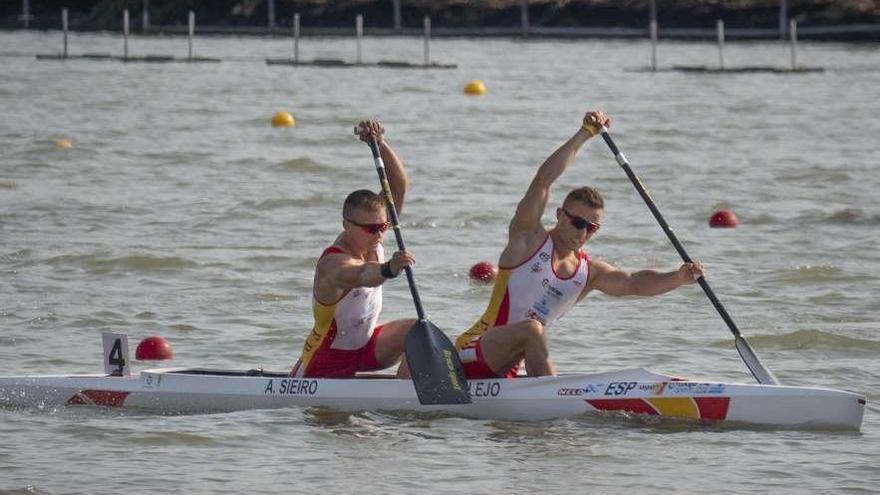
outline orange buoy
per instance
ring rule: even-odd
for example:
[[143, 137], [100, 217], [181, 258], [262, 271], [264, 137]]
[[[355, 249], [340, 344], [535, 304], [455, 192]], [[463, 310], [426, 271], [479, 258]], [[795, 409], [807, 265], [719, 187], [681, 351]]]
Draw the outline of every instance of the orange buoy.
[[713, 228], [733, 228], [737, 226], [739, 222], [735, 213], [730, 210], [721, 210], [714, 213], [709, 219], [709, 226]]
[[469, 275], [472, 280], [483, 282], [492, 282], [496, 279], [498, 272], [498, 268], [493, 263], [486, 261], [481, 261], [472, 266], [469, 271]]
[[170, 360], [173, 356], [173, 352], [170, 344], [163, 337], [157, 336], [151, 336], [142, 340], [138, 345], [136, 349], [135, 358], [140, 361], [145, 360]]

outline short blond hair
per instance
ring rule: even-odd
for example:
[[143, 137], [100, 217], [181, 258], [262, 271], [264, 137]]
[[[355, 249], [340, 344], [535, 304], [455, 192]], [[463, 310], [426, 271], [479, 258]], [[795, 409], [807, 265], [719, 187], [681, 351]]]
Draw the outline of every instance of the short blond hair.
[[350, 193], [346, 198], [343, 207], [343, 216], [349, 218], [355, 209], [362, 209], [370, 211], [382, 211], [385, 207], [385, 202], [382, 196], [370, 190], [362, 189]]
[[582, 203], [589, 207], [596, 209], [604, 209], [604, 200], [601, 194], [597, 189], [588, 186], [584, 186], [579, 188], [575, 189], [568, 193], [563, 203], [564, 206], [574, 201], [577, 201]]

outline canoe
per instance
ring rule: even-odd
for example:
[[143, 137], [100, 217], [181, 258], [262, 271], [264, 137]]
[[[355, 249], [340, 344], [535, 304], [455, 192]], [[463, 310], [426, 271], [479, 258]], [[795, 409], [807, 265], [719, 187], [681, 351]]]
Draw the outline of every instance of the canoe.
[[397, 379], [389, 375], [370, 375], [349, 379], [321, 379], [293, 378], [282, 372], [188, 368], [158, 368], [127, 376], [73, 375], [0, 377], [0, 404], [7, 408], [36, 408], [42, 410], [86, 406], [130, 409], [167, 414], [206, 413], [258, 409], [321, 406], [346, 411], [400, 410], [424, 412], [441, 412], [462, 417], [533, 421], [609, 412], [635, 414], [716, 422], [720, 421], [777, 427], [820, 428], [860, 430], [867, 399], [863, 395], [825, 388], [693, 381], [640, 369], [630, 369], [600, 373], [565, 374], [557, 376], [469, 380], [472, 404], [438, 405], [420, 405], [412, 381]]
[[[792, 428], [861, 429], [866, 401], [865, 395], [824, 388], [688, 380], [639, 368], [599, 373], [576, 373], [553, 376], [468, 380], [471, 404], [421, 404], [412, 381], [385, 374], [366, 374], [347, 379], [290, 377], [287, 372], [193, 368], [166, 368], [148, 369], [132, 375], [126, 334], [103, 333], [104, 374], [21, 376], [0, 377], [0, 408], [51, 410], [68, 407], [102, 407], [168, 414], [191, 414], [294, 407], [327, 407], [345, 411], [410, 411], [448, 414], [470, 418], [537, 421], [591, 414], [632, 414], [708, 422], [722, 422]], [[151, 337], [140, 343], [136, 359], [170, 359], [171, 349], [164, 339]]]

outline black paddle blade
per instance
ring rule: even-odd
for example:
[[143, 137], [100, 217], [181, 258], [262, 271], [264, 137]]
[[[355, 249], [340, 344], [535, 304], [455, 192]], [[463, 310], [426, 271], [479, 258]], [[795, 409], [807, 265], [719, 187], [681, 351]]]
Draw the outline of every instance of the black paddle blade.
[[420, 320], [410, 327], [405, 344], [406, 357], [416, 391], [421, 404], [466, 404], [472, 402], [467, 383], [457, 350], [444, 332], [428, 321]]

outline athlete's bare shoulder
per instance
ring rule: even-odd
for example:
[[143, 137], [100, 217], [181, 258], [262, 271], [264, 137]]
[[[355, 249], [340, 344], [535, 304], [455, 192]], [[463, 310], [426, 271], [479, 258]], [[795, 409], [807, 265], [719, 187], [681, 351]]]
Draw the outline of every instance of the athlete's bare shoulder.
[[508, 243], [503, 251], [499, 260], [499, 265], [503, 267], [509, 267], [516, 266], [524, 262], [536, 252], [543, 244], [547, 240], [548, 232], [544, 227], [539, 225], [537, 229], [514, 236], [510, 236]]

